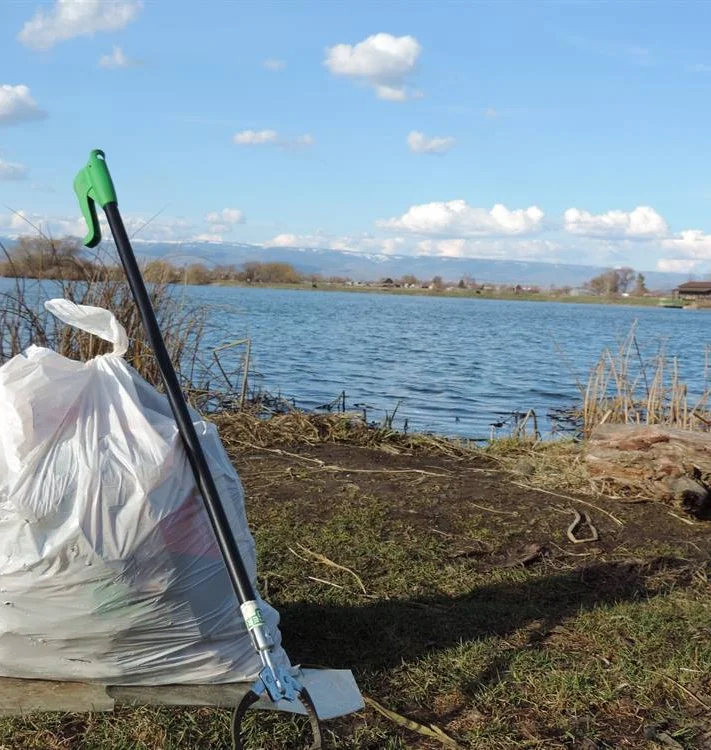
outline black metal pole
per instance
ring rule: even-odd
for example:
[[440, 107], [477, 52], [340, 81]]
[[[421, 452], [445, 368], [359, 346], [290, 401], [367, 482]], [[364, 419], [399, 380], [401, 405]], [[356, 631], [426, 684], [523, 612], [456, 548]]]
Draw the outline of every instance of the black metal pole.
[[166, 391], [196, 482], [204, 500], [205, 507], [240, 605], [245, 602], [255, 600], [256, 596], [228, 520], [192, 421], [187, 405], [157, 322], [148, 293], [116, 203], [111, 201], [103, 207], [134, 298], [139, 310], [148, 340], [155, 354]]

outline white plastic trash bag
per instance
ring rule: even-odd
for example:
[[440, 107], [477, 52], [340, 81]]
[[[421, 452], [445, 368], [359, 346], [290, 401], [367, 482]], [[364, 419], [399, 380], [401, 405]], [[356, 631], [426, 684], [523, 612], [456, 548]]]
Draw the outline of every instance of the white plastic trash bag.
[[[127, 334], [111, 312], [58, 299], [47, 302], [45, 307], [64, 322], [101, 337], [114, 345], [113, 352], [85, 363], [69, 360], [48, 349], [33, 346], [0, 367], [0, 676], [133, 684], [201, 683], [251, 680], [260, 670], [260, 661], [251, 644], [167, 400], [126, 363]], [[256, 583], [255, 547], [246, 522], [242, 487], [214, 428], [194, 414], [195, 426], [252, 582]], [[276, 642], [275, 661], [288, 667], [287, 658], [280, 646], [277, 611], [260, 601], [268, 628]]]

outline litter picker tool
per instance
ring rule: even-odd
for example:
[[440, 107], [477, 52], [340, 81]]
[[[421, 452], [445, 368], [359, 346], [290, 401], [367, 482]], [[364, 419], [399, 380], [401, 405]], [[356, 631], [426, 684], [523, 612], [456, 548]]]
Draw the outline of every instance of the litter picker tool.
[[197, 434], [184, 396], [156, 319], [155, 313], [120, 213], [115, 190], [103, 151], [93, 150], [87, 164], [77, 175], [73, 185], [89, 230], [83, 244], [93, 248], [101, 241], [101, 229], [97, 212], [97, 204], [104, 211], [133, 296], [139, 311], [148, 340], [156, 358], [169, 402], [191, 467], [230, 579], [245, 624], [263, 666], [250, 690], [235, 711], [233, 719], [233, 739], [235, 748], [241, 748], [240, 724], [246, 709], [259, 700], [271, 702], [271, 707], [298, 702], [302, 705], [311, 722], [314, 737], [313, 750], [323, 747], [316, 709], [309, 693], [301, 682], [286, 668], [276, 663], [273, 654], [274, 643], [268, 631], [253, 587]]

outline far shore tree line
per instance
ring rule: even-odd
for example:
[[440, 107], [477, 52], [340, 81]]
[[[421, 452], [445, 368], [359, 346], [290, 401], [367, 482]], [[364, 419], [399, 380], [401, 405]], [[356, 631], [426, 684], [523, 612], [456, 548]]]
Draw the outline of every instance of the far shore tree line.
[[[355, 281], [343, 276], [326, 276], [317, 273], [307, 274], [299, 272], [290, 263], [249, 261], [239, 265], [209, 265], [198, 262], [182, 264], [167, 258], [144, 261], [143, 272], [147, 282], [203, 285], [235, 282], [249, 284], [292, 284], [370, 286], [385, 288], [424, 289], [439, 291], [467, 290], [476, 293], [534, 295], [542, 293], [540, 286], [480, 283], [468, 275], [454, 281], [446, 281], [439, 274], [430, 279], [420, 279], [410, 273], [398, 278], [384, 278], [371, 282]], [[4, 260], [0, 262], [0, 276], [21, 278], [77, 280], [113, 278], [123, 273], [118, 264], [107, 259], [106, 255], [91, 255], [76, 238], [49, 239], [31, 236], [21, 237], [9, 248], [4, 248]], [[552, 286], [544, 290], [548, 296], [589, 295], [609, 297], [622, 296], [642, 297], [660, 293], [648, 291], [644, 275], [629, 267], [608, 270], [592, 278], [580, 287]]]

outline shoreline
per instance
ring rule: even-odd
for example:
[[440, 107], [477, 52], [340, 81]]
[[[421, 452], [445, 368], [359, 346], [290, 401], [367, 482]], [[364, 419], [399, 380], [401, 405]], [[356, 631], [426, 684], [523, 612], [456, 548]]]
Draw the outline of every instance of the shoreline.
[[310, 284], [247, 283], [236, 281], [216, 281], [206, 286], [247, 288], [280, 289], [299, 291], [330, 292], [341, 292], [367, 294], [381, 294], [399, 296], [443, 297], [448, 298], [537, 302], [555, 302], [565, 304], [591, 304], [648, 307], [661, 307], [660, 303], [668, 298], [663, 296], [643, 297], [604, 297], [593, 295], [554, 295], [542, 293], [513, 293], [508, 294], [484, 292], [480, 293], [470, 290], [462, 290], [457, 288], [440, 290], [415, 288], [411, 289], [322, 283]]

